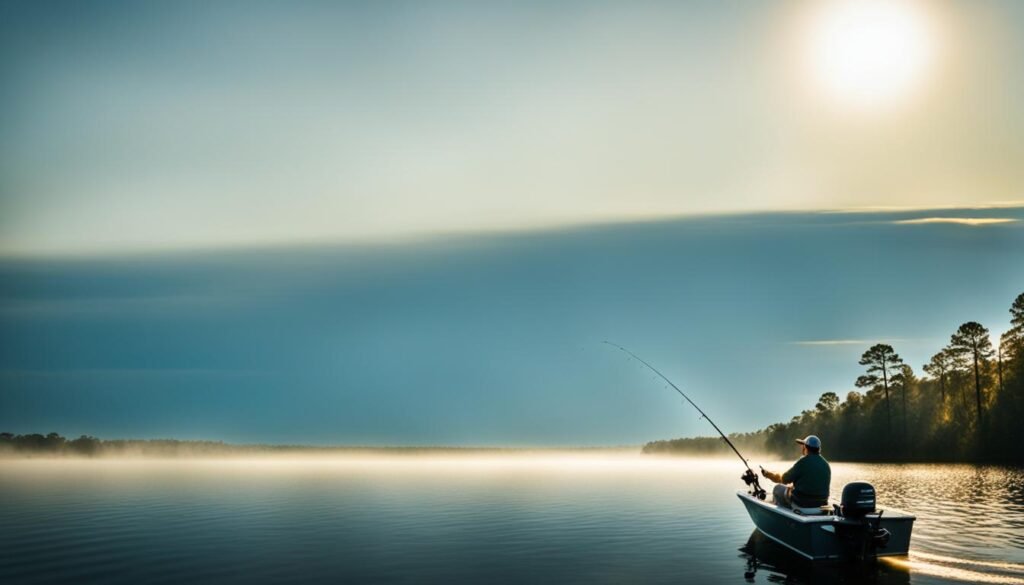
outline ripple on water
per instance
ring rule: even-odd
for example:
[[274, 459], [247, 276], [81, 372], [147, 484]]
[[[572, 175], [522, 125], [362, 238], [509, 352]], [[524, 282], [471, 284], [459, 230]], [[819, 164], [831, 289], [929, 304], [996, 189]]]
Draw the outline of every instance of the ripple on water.
[[[0, 582], [106, 583], [171, 582], [255, 583], [364, 581], [387, 582], [704, 582], [741, 580], [753, 557], [737, 550], [750, 544], [753, 526], [733, 493], [742, 486], [735, 461], [591, 455], [347, 459], [299, 461], [88, 461], [82, 462], [0, 461]], [[880, 506], [908, 510], [917, 516], [911, 556], [887, 561], [872, 572], [823, 573], [787, 564], [756, 562], [768, 574], [794, 582], [819, 581], [897, 583], [963, 581], [1024, 583], [1024, 471], [964, 465], [833, 465], [833, 497], [851, 480], [866, 479], [878, 488]]]

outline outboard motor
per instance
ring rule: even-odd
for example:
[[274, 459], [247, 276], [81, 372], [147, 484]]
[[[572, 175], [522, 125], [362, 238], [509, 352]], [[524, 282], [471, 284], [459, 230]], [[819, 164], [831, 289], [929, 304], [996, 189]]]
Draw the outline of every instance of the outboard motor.
[[861, 529], [859, 538], [855, 538], [855, 549], [861, 558], [873, 555], [875, 550], [886, 547], [891, 536], [888, 530], [881, 527], [882, 511], [878, 511], [877, 517], [869, 520], [867, 516], [876, 512], [876, 495], [874, 487], [866, 482], [860, 481], [850, 483], [844, 486], [839, 511], [842, 517], [850, 521], [859, 522]]
[[875, 511], [876, 501], [875, 489], [871, 484], [861, 481], [848, 483], [843, 489], [840, 509], [842, 516], [852, 519], [859, 519]]

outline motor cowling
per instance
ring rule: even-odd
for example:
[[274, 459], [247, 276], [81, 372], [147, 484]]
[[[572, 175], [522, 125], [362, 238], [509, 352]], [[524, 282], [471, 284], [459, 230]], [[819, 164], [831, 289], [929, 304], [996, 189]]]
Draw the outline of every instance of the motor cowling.
[[875, 512], [876, 506], [876, 496], [874, 487], [866, 482], [860, 481], [847, 484], [843, 489], [841, 503], [841, 512], [844, 517], [856, 519]]

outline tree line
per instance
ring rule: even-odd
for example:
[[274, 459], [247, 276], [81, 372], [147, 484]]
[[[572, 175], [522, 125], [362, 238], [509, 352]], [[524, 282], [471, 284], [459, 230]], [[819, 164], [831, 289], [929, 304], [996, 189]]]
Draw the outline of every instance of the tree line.
[[182, 441], [166, 439], [148, 440], [104, 440], [91, 436], [83, 435], [76, 439], [69, 439], [55, 432], [44, 435], [38, 433], [18, 435], [3, 431], [0, 435], [0, 455], [55, 456], [81, 456], [132, 455], [156, 456], [197, 455], [225, 454], [239, 449], [221, 442], [205, 441]]
[[[949, 343], [934, 354], [921, 368], [924, 376], [919, 376], [890, 344], [878, 343], [868, 348], [858, 361], [866, 370], [852, 383], [862, 391], [850, 391], [843, 400], [834, 392], [823, 393], [815, 405], [784, 423], [775, 423], [757, 432], [738, 435], [747, 447], [787, 457], [794, 455], [793, 438], [813, 434], [821, 436], [827, 457], [842, 460], [873, 461], [967, 461], [1024, 464], [1024, 292], [1011, 303], [1009, 326], [994, 343], [991, 331], [976, 321], [963, 322], [951, 335]], [[692, 439], [651, 442], [644, 446], [645, 453], [708, 451], [708, 445], [701, 446]], [[718, 453], [728, 447], [718, 439]]]
[[[720, 437], [693, 437], [667, 440], [661, 440], [650, 442], [644, 445], [642, 451], [647, 454], [669, 454], [684, 453], [688, 455], [711, 456], [717, 456], [727, 454], [732, 455], [730, 448]], [[745, 455], [756, 453], [762, 454], [766, 452], [766, 434], [764, 430], [746, 433], [732, 433], [728, 435], [731, 442]]]
[[[534, 452], [542, 453], [562, 450], [555, 448], [529, 448], [426, 446], [369, 446], [270, 444], [233, 444], [220, 441], [157, 439], [122, 439], [106, 440], [84, 435], [76, 439], [69, 439], [55, 432], [44, 435], [38, 433], [18, 435], [8, 432], [0, 432], [0, 457], [52, 458], [57, 457], [151, 457], [163, 458], [184, 457], [224, 457], [282, 455], [322, 456], [343, 455], [404, 455], [413, 456], [437, 454], [492, 454]], [[601, 451], [601, 447], [575, 447], [574, 451]]]

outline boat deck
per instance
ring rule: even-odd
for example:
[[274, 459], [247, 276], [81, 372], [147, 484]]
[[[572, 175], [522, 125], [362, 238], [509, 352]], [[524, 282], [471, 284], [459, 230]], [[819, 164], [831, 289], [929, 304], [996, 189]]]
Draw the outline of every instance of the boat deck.
[[[796, 512], [791, 509], [766, 501], [760, 500], [744, 491], [738, 489], [737, 494], [741, 499], [798, 522], [805, 523], [836, 522], [843, 519], [834, 515], [830, 512], [826, 514], [812, 515], [801, 514]], [[892, 508], [885, 508], [865, 516], [868, 518], [877, 518], [880, 511], [884, 517], [896, 517], [915, 521], [916, 517], [904, 511]]]

